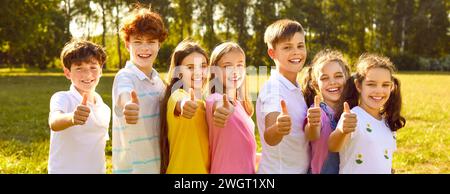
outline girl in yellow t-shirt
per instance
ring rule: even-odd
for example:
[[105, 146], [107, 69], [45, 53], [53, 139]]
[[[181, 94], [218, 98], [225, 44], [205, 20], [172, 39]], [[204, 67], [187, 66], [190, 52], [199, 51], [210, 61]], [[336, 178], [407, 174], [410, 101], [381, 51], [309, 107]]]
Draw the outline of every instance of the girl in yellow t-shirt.
[[161, 132], [160, 136], [161, 158], [161, 173], [174, 174], [204, 174], [209, 173], [210, 165], [208, 130], [205, 113], [205, 104], [201, 97], [203, 92], [203, 88], [207, 79], [207, 69], [209, 62], [206, 52], [197, 43], [187, 40], [180, 42], [172, 54], [170, 68], [167, 77], [168, 85], [161, 106]]

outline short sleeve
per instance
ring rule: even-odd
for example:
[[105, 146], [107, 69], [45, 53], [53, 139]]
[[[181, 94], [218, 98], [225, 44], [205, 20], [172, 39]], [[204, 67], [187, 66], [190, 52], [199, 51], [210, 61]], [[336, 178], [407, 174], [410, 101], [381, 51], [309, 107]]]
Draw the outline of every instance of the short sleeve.
[[170, 96], [168, 100], [167, 107], [167, 113], [173, 116], [173, 114], [170, 114], [174, 112], [177, 102], [183, 99], [188, 97], [188, 94], [182, 90], [181, 89], [177, 89], [179, 90], [174, 91]]
[[118, 116], [122, 116], [122, 110], [117, 106], [119, 97], [120, 95], [121, 94], [125, 92], [129, 93], [134, 89], [134, 85], [131, 76], [130, 78], [130, 74], [120, 71], [116, 76], [115, 80], [113, 81], [115, 82], [113, 90], [113, 97], [114, 103], [113, 101], [114, 106], [113, 109], [116, 115]]
[[117, 75], [116, 80], [117, 84], [115, 89], [116, 91], [116, 97], [117, 97], [124, 92], [128, 92], [129, 93], [133, 90], [134, 86], [132, 79], [126, 73], [122, 73]]
[[50, 114], [54, 113], [55, 112], [61, 112], [66, 113], [71, 112], [68, 108], [69, 101], [68, 100], [68, 96], [62, 92], [57, 92], [51, 97], [50, 104]]
[[281, 101], [280, 94], [276, 92], [265, 92], [261, 97], [261, 111], [263, 115], [263, 119], [264, 118], [270, 113], [275, 112], [281, 112], [281, 108], [280, 101]]

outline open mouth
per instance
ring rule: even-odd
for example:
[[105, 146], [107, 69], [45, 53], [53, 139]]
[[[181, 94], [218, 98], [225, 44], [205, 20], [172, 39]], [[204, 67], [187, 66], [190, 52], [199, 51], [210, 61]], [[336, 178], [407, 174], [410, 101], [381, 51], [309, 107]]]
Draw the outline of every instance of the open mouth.
[[380, 97], [370, 96], [371, 99], [377, 102], [379, 102], [383, 100], [383, 97]]
[[137, 56], [141, 58], [149, 58], [153, 55], [149, 54], [138, 54]]
[[339, 92], [341, 91], [340, 88], [330, 88], [326, 90], [327, 92], [335, 94], [341, 93]]
[[202, 81], [204, 79], [201, 77], [197, 77], [199, 78], [193, 78], [192, 81]]
[[88, 85], [94, 82], [94, 80], [81, 80], [82, 83]]
[[299, 64], [302, 60], [298, 58], [296, 59], [292, 59], [288, 60], [289, 62], [295, 64]]

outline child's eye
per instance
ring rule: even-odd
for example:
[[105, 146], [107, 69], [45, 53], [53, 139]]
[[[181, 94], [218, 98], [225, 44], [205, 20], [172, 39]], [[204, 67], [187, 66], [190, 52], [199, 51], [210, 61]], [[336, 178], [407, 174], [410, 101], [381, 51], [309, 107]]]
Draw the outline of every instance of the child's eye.
[[323, 77], [319, 79], [323, 81], [325, 80], [328, 80], [330, 78], [326, 77]]
[[285, 49], [290, 49], [290, 47], [288, 46], [283, 48], [284, 49], [287, 50]]

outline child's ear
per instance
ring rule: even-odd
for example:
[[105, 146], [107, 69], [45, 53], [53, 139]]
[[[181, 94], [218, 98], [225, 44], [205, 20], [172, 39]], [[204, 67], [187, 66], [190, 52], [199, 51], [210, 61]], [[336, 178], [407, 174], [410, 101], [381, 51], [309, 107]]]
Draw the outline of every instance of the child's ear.
[[70, 80], [71, 80], [70, 74], [70, 70], [68, 68], [64, 67], [63, 69], [65, 77]]
[[361, 93], [362, 88], [361, 90], [361, 84], [357, 81], [359, 80], [355, 79], [353, 80], [356, 88], [359, 93]]
[[274, 51], [274, 49], [272, 48], [268, 48], [268, 51], [267, 51], [270, 58], [273, 59], [275, 54]]

